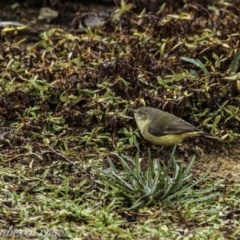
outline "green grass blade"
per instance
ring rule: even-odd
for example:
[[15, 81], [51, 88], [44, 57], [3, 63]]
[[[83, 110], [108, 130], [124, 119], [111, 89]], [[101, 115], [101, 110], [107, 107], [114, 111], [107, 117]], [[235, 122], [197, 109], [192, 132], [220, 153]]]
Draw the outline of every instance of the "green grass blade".
[[189, 62], [193, 64], [201, 69], [202, 69], [205, 74], [209, 73], [209, 72], [203, 63], [198, 59], [195, 59], [197, 60], [191, 58], [185, 57], [181, 57], [181, 59], [187, 62]]
[[236, 73], [239, 65], [240, 57], [240, 51], [238, 51], [235, 56], [230, 66], [229, 71], [231, 73]]

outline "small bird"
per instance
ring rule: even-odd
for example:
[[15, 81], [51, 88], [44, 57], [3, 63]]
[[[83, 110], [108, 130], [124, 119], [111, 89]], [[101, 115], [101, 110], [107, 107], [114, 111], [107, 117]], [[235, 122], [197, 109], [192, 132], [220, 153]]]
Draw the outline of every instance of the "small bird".
[[155, 108], [149, 107], [141, 107], [137, 109], [131, 109], [134, 113], [135, 119], [139, 129], [140, 129], [141, 133], [145, 139], [155, 144], [163, 146], [169, 146], [177, 144], [183, 140], [191, 137], [202, 136], [210, 138], [218, 139], [218, 137], [206, 132], [200, 130], [195, 127], [189, 123], [169, 113]]

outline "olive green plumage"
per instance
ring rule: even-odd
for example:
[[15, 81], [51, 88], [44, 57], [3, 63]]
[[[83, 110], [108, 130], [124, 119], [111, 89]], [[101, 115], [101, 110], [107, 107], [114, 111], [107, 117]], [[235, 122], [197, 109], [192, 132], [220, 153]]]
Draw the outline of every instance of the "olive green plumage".
[[158, 109], [150, 107], [141, 107], [133, 111], [134, 113], [136, 122], [144, 138], [152, 143], [164, 146], [170, 146], [176, 144], [180, 142], [186, 138], [201, 136], [212, 138], [217, 138], [216, 136], [200, 130], [195, 127], [189, 123], [167, 112], [162, 111]]

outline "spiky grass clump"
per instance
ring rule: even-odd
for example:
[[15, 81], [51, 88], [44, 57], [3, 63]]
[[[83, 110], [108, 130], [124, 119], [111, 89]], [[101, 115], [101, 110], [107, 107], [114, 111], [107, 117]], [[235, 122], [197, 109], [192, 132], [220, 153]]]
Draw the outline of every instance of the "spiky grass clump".
[[108, 161], [110, 166], [110, 170], [102, 170], [96, 167], [95, 170], [104, 183], [125, 197], [131, 205], [130, 209], [136, 209], [142, 207], [151, 205], [157, 202], [163, 202], [172, 203], [176, 202], [181, 203], [186, 203], [198, 201], [204, 201], [220, 195], [218, 192], [212, 193], [216, 186], [213, 186], [206, 189], [196, 190], [192, 189], [199, 183], [206, 179], [208, 173], [204, 174], [201, 178], [193, 183], [185, 183], [191, 176], [190, 171], [196, 158], [194, 156], [186, 169], [178, 164], [175, 158], [175, 149], [174, 149], [167, 165], [161, 166], [158, 159], [152, 159], [150, 151], [148, 151], [148, 166], [146, 170], [141, 170], [139, 153], [134, 160], [127, 156], [114, 153], [113, 155], [119, 159], [123, 168], [122, 172], [118, 171], [110, 158], [108, 156]]

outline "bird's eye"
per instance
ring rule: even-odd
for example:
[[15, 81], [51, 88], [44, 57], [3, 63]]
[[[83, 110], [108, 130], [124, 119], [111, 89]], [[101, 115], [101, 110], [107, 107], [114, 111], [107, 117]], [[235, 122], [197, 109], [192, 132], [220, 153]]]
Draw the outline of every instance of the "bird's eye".
[[143, 111], [141, 111], [139, 112], [142, 117], [146, 117], [146, 113]]

